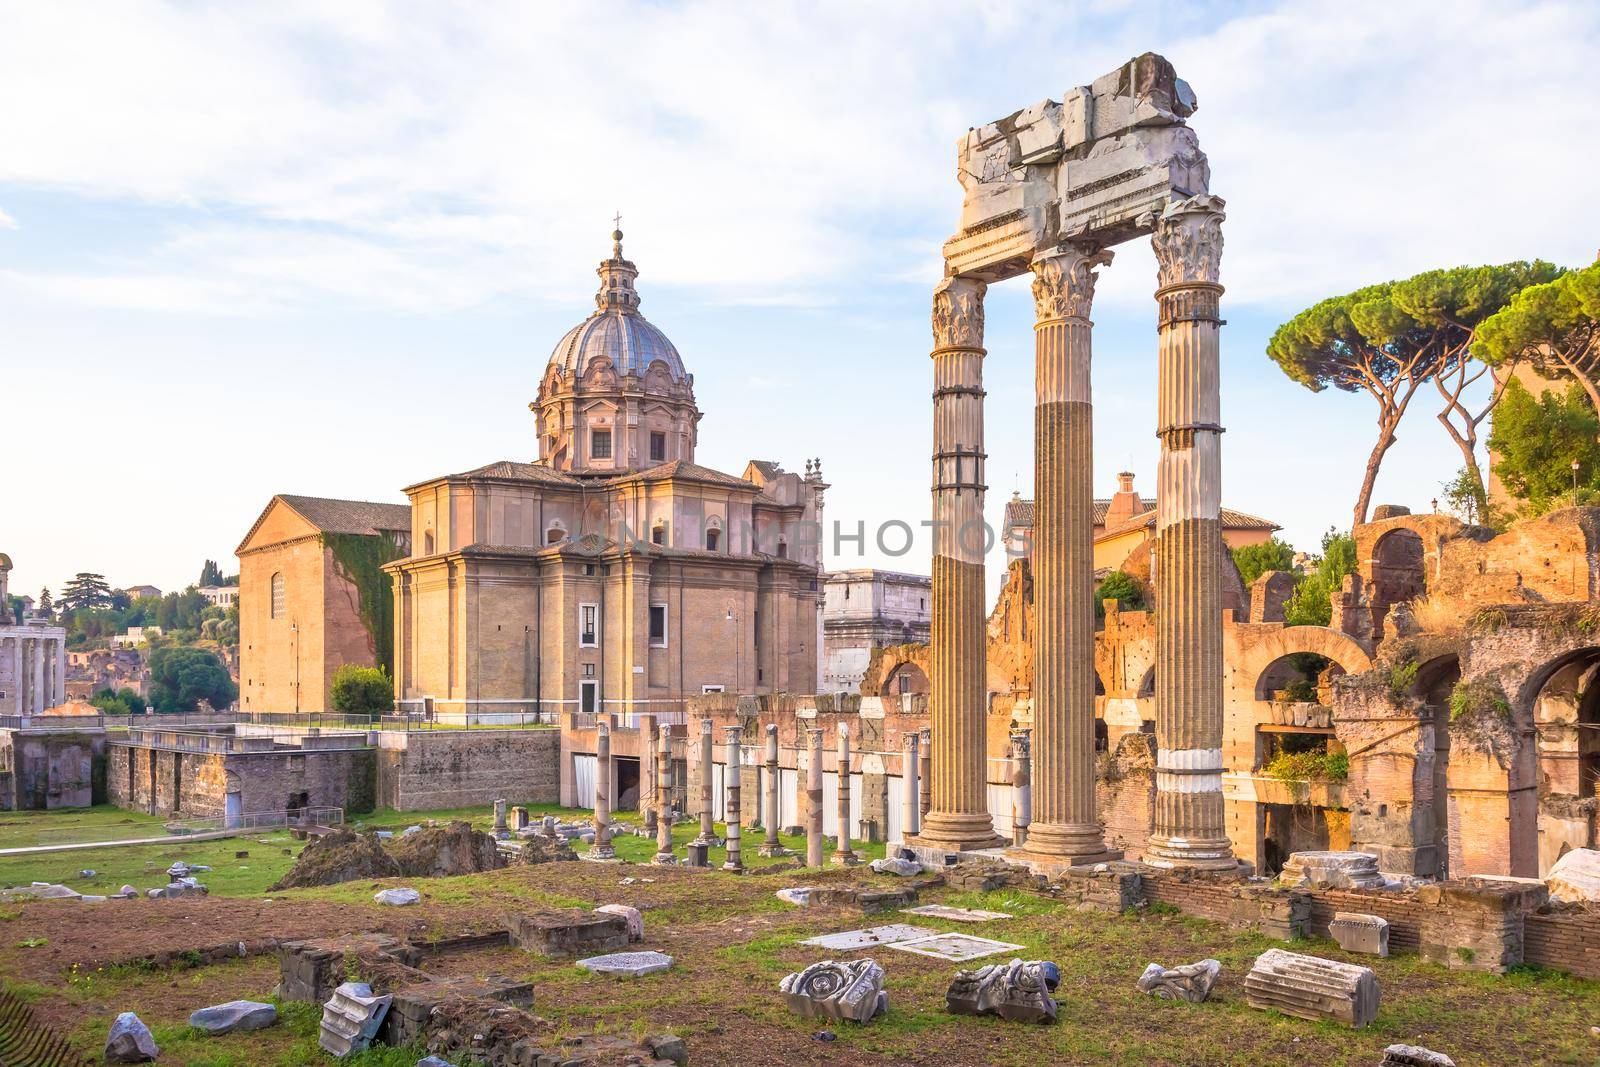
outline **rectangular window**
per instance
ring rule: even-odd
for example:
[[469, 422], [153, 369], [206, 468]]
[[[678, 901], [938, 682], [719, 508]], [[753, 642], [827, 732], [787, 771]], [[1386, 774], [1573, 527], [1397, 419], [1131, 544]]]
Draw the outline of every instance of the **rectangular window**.
[[612, 457], [612, 436], [610, 430], [593, 430], [591, 437], [591, 458], [598, 459], [608, 459]]
[[702, 686], [702, 694], [721, 693], [725, 692], [725, 686], [720, 684], [708, 684]]
[[650, 457], [652, 461], [658, 462], [666, 460], [666, 434], [662, 432], [652, 432], [650, 436]]
[[584, 678], [595, 678], [595, 664], [591, 663], [584, 663], [582, 672]]
[[649, 640], [651, 645], [655, 647], [665, 647], [667, 643], [667, 606], [663, 604], [651, 604], [649, 610]]
[[590, 680], [580, 681], [580, 710], [584, 713], [592, 714], [598, 711], [598, 681]]
[[579, 604], [579, 647], [598, 647], [598, 633], [597, 629], [598, 611], [598, 604]]
[[665, 528], [661, 525], [656, 525], [651, 532], [651, 541], [654, 545], [663, 546], [665, 543]]

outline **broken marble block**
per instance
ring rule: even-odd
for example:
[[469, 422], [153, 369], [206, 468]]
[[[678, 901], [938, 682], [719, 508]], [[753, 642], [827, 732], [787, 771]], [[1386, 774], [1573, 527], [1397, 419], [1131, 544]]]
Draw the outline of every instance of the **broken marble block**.
[[629, 942], [642, 942], [644, 935], [644, 926], [641, 913], [638, 909], [631, 906], [620, 904], [605, 904], [594, 909], [598, 913], [619, 916], [626, 920]]
[[1245, 980], [1246, 1001], [1253, 1007], [1312, 1020], [1332, 1020], [1354, 1028], [1362, 1028], [1374, 1019], [1379, 1008], [1380, 992], [1374, 973], [1368, 968], [1272, 948], [1257, 958]]
[[103, 1056], [107, 1063], [140, 1063], [155, 1060], [160, 1051], [148, 1027], [132, 1012], [123, 1012], [116, 1017], [109, 1031]]
[[858, 959], [846, 961], [825, 960], [808, 966], [801, 971], [787, 975], [779, 986], [790, 1009], [805, 1018], [817, 1018], [864, 1023], [888, 1011], [884, 969], [873, 959]]
[[964, 969], [957, 972], [946, 992], [947, 1010], [954, 1014], [973, 1015], [992, 1014], [1008, 1021], [1050, 1023], [1055, 1021], [1058, 1009], [1052, 995], [1060, 981], [1060, 970], [1055, 963], [1047, 961], [1024, 961], [1015, 959], [1006, 964], [993, 964], [976, 969]]
[[808, 906], [815, 891], [812, 887], [795, 887], [776, 890], [775, 896], [786, 902], [800, 906]]
[[404, 906], [417, 904], [421, 901], [420, 892], [412, 888], [388, 888], [374, 894], [374, 900], [381, 904], [393, 906]]
[[251, 1031], [273, 1025], [277, 1020], [277, 1009], [273, 1004], [244, 1000], [236, 1000], [200, 1009], [192, 1013], [189, 1019], [189, 1026], [214, 1036], [240, 1031]]
[[1207, 999], [1220, 974], [1221, 963], [1214, 959], [1206, 959], [1198, 962], [1169, 969], [1153, 962], [1148, 965], [1136, 983], [1138, 990], [1162, 999], [1181, 1000], [1191, 1003], [1201, 1003]]
[[870, 866], [873, 871], [880, 874], [891, 874], [903, 877], [910, 877], [920, 874], [922, 869], [920, 863], [912, 859], [900, 857], [889, 857], [871, 861]]
[[1283, 866], [1278, 880], [1290, 887], [1376, 889], [1383, 888], [1386, 881], [1378, 869], [1376, 857], [1367, 853], [1352, 851], [1306, 851], [1292, 853]]
[[1563, 903], [1600, 902], [1600, 851], [1583, 848], [1570, 850], [1552, 865], [1545, 879], [1551, 900]]
[[320, 1048], [338, 1058], [367, 1048], [380, 1027], [392, 1001], [392, 995], [375, 996], [369, 984], [357, 982], [345, 982], [336, 988], [331, 998], [325, 1003], [319, 1038]]
[[1455, 1062], [1448, 1056], [1420, 1046], [1405, 1044], [1394, 1044], [1385, 1048], [1384, 1057], [1378, 1067], [1455, 1067]]
[[1389, 925], [1387, 920], [1380, 916], [1362, 913], [1336, 912], [1329, 925], [1330, 935], [1346, 951], [1387, 957], [1389, 953]]

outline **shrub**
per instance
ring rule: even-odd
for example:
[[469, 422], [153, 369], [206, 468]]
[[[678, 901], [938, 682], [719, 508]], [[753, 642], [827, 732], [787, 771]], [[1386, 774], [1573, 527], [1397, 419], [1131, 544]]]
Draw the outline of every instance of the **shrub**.
[[1095, 591], [1096, 618], [1104, 618], [1104, 599], [1114, 599], [1118, 601], [1120, 610], [1140, 610], [1146, 606], [1144, 589], [1136, 579], [1121, 570], [1110, 572]]
[[149, 661], [151, 674], [150, 703], [157, 712], [194, 712], [203, 698], [215, 709], [224, 710], [237, 698], [237, 690], [220, 658], [208, 649], [193, 647], [162, 647], [153, 651]]
[[331, 688], [331, 697], [334, 711], [362, 714], [383, 714], [392, 711], [394, 698], [391, 678], [380, 668], [344, 664], [335, 672]]
[[1458, 682], [1450, 696], [1450, 716], [1452, 723], [1489, 718], [1509, 722], [1511, 717], [1511, 707], [1500, 686], [1489, 678], [1482, 678], [1469, 682]]
[[1284, 781], [1343, 781], [1348, 779], [1349, 765], [1348, 753], [1342, 751], [1330, 752], [1313, 750], [1302, 752], [1279, 752], [1261, 769], [1264, 775]]

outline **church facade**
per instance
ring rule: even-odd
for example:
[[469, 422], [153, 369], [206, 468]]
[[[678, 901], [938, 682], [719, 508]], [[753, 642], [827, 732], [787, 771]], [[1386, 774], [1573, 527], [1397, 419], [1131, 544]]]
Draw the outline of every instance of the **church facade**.
[[815, 693], [822, 655], [820, 531], [825, 488], [818, 462], [808, 461], [803, 476], [754, 459], [738, 477], [695, 463], [699, 418], [691, 376], [668, 338], [640, 314], [636, 266], [622, 255], [620, 230], [611, 257], [601, 262], [595, 312], [561, 338], [544, 369], [533, 404], [539, 443], [535, 462], [505, 460], [410, 485], [411, 554], [385, 566], [394, 581], [394, 687], [400, 712], [493, 722], [505, 717], [580, 711], [682, 719], [688, 698], [707, 693]]

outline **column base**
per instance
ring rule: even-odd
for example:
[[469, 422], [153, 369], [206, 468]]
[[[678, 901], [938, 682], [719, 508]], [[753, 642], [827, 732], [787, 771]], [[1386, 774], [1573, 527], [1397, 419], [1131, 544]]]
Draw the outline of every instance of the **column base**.
[[657, 852], [650, 861], [651, 865], [664, 866], [679, 866], [679, 861], [675, 854], [669, 852], [663, 853]]
[[1092, 867], [1096, 864], [1118, 862], [1124, 860], [1124, 853], [1119, 850], [1104, 850], [1097, 853], [1066, 856], [1037, 853], [1026, 847], [1004, 850], [1003, 857], [1007, 862], [1028, 868], [1032, 873], [1051, 879], [1058, 878], [1072, 868]]
[[1104, 826], [1098, 822], [1082, 824], [1034, 822], [1027, 827], [1024, 841], [1018, 844], [1016, 851], [1026, 852], [1029, 856], [1046, 861], [1073, 860], [1075, 865], [1082, 862], [1102, 862], [1089, 857], [1101, 857], [1109, 853], [1104, 842]]
[[922, 847], [952, 852], [966, 852], [999, 847], [1006, 842], [994, 830], [992, 817], [988, 814], [949, 813], [930, 811], [923, 821], [921, 831], [913, 837], [909, 843]]
[[593, 848], [587, 852], [579, 855], [579, 859], [583, 861], [595, 863], [621, 863], [622, 861], [616, 855], [614, 850], [609, 850], [603, 854], [597, 854]]
[[686, 848], [686, 858], [681, 862], [684, 866], [700, 868], [710, 868], [709, 853], [710, 845], [691, 841]]
[[1244, 866], [1233, 854], [1231, 842], [1227, 839], [1194, 839], [1153, 835], [1148, 840], [1141, 856], [1141, 862], [1148, 866], [1160, 869], [1187, 869], [1223, 873], [1243, 870]]
[[720, 869], [725, 872], [729, 872], [742, 873], [745, 869], [742, 862], [737, 863], [729, 862], [725, 862]]
[[758, 856], [765, 858], [776, 858], [789, 856], [793, 854], [789, 849], [780, 844], [770, 844], [764, 843], [758, 847], [757, 852]]
[[852, 850], [835, 851], [830, 860], [832, 865], [843, 866], [856, 866], [861, 864], [861, 858]]

